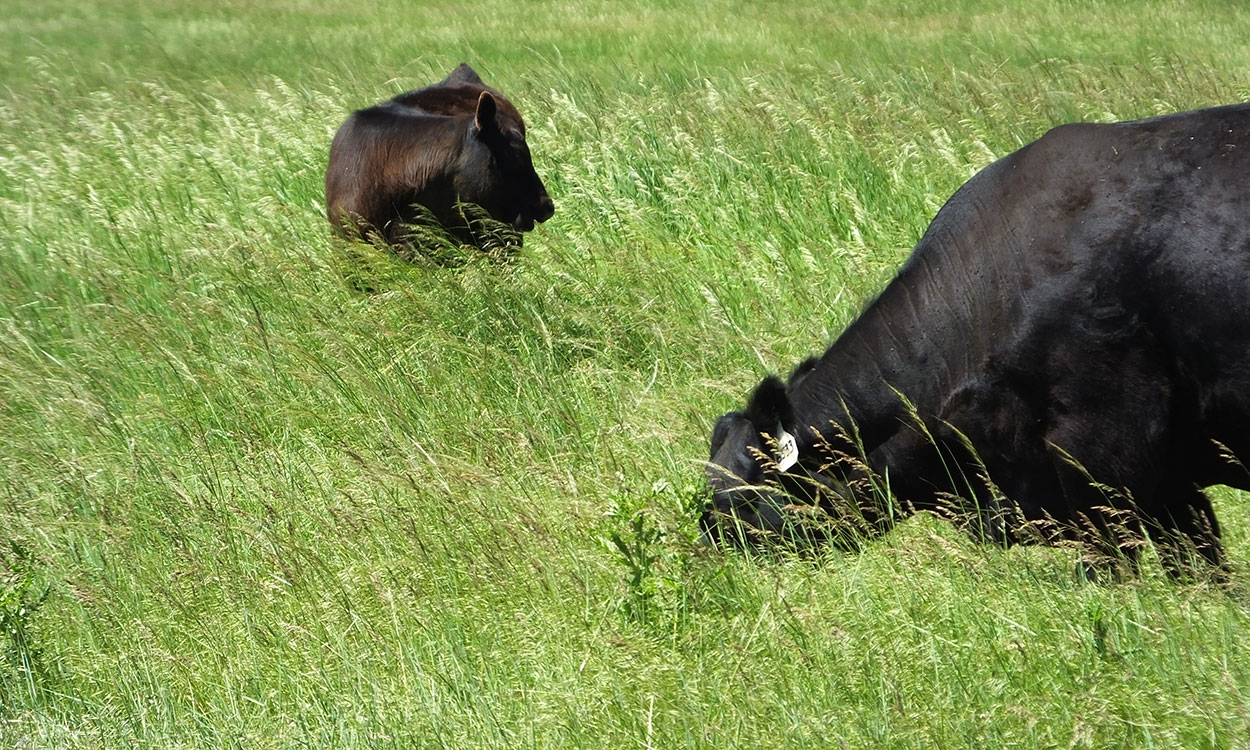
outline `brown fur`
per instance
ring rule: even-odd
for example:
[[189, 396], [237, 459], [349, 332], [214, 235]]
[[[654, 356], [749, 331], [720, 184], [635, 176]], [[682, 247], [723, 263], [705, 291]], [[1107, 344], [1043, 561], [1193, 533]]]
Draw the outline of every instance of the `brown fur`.
[[520, 233], [551, 216], [555, 208], [531, 162], [521, 114], [501, 93], [485, 85], [469, 66], [462, 64], [443, 81], [353, 113], [340, 128], [331, 144], [326, 175], [327, 219], [340, 230], [365, 236], [375, 232], [392, 244], [411, 239], [406, 225], [419, 223], [427, 212], [456, 238], [468, 244], [482, 244], [459, 204], [475, 204], [495, 220], [512, 225], [511, 240], [520, 245]]

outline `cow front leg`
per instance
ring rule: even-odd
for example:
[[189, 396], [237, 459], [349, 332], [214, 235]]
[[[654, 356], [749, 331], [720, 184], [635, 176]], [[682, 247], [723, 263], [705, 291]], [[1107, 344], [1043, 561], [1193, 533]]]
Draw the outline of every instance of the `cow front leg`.
[[1164, 487], [1159, 500], [1166, 502], [1168, 507], [1156, 509], [1149, 521], [1149, 527], [1163, 566], [1168, 575], [1175, 580], [1190, 581], [1210, 575], [1215, 582], [1226, 583], [1229, 575], [1229, 567], [1224, 555], [1220, 529], [1210, 499], [1203, 490], [1189, 483], [1184, 483], [1179, 487]]
[[[1138, 576], [1141, 554], [1147, 542], [1142, 523], [1143, 513], [1136, 499], [1143, 494], [1153, 495], [1154, 478], [1143, 457], [1148, 455], [1147, 447], [1141, 444], [1118, 446], [1114, 443], [1100, 442], [1093, 434], [1072, 430], [1062, 436], [1067, 445], [1081, 445], [1084, 454], [1075, 456], [1051, 442], [1053, 469], [1064, 497], [1063, 529], [1061, 533], [1080, 550], [1080, 571], [1087, 580], [1114, 582]], [[1109, 457], [1117, 449], [1120, 472], [1108, 471], [1117, 462]], [[1102, 474], [1095, 476], [1089, 467], [1101, 467]], [[1136, 477], [1125, 466], [1137, 471]], [[1131, 457], [1135, 450], [1138, 454], [1135, 460]]]

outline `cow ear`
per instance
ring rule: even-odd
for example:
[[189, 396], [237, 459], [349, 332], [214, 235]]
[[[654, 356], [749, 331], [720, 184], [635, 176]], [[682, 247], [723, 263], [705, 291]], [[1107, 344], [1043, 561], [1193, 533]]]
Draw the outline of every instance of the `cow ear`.
[[469, 84], [484, 85], [477, 73], [468, 65], [462, 61], [444, 80], [441, 85], [464, 84]]
[[792, 386], [799, 382], [814, 370], [819, 361], [817, 357], [811, 356], [804, 360], [791, 371], [787, 381]]
[[488, 91], [483, 91], [479, 97], [475, 117], [475, 125], [479, 131], [489, 131], [496, 130], [498, 126], [496, 121], [497, 105], [493, 96]]
[[720, 417], [714, 425], [710, 446], [710, 460], [714, 461], [718, 453], [729, 437], [732, 426], [737, 421], [744, 419], [745, 415], [740, 412], [731, 412]]
[[785, 383], [775, 375], [770, 375], [760, 383], [748, 400], [746, 415], [753, 425], [762, 432], [775, 433], [778, 427], [792, 428], [794, 421], [793, 410], [786, 392]]

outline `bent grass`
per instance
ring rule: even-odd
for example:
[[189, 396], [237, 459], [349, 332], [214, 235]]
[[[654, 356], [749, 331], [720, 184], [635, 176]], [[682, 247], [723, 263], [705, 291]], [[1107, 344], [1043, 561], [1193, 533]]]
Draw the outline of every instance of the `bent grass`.
[[[26, 551], [0, 559], [7, 633], [0, 636], [1, 666], [0, 742], [17, 747], [421, 747], [1240, 746], [1250, 734], [1246, 498], [1235, 492], [1216, 496], [1238, 591], [1170, 584], [1154, 570], [1123, 586], [1088, 586], [1072, 580], [1070, 552], [979, 548], [935, 518], [915, 518], [854, 556], [721, 555], [693, 543], [707, 437], [714, 416], [735, 407], [759, 378], [822, 348], [890, 276], [943, 200], [974, 171], [1061, 121], [1135, 117], [1247, 98], [1246, 13], [1160, 3], [795, 5], [619, 6], [596, 2], [404, 7], [398, 35], [393, 4], [249, 7], [177, 2], [145, 7], [59, 1], [11, 5], [1, 17], [0, 119], [0, 542]], [[332, 238], [321, 203], [325, 151], [348, 111], [433, 80], [464, 59], [516, 100], [557, 212], [509, 263], [471, 254], [456, 264], [410, 263]]]

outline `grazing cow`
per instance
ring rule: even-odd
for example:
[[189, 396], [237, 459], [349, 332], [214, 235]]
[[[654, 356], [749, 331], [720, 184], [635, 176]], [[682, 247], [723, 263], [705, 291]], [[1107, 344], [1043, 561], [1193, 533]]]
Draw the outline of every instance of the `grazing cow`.
[[936, 510], [962, 523], [979, 539], [1002, 544], [1076, 542], [1088, 559], [1123, 560], [1135, 571], [1142, 540], [1151, 538], [1171, 575], [1188, 575], [1194, 552], [1220, 577], [1225, 569], [1219, 527], [1204, 488], [1217, 483], [1250, 490], [1250, 473], [1233, 457], [1250, 455], [1250, 103], [1121, 123], [1063, 125], [978, 172], [942, 207], [898, 274], [820, 358], [802, 363], [786, 382], [770, 375], [750, 395], [745, 411], [723, 415], [713, 429], [708, 477], [713, 499], [700, 524], [710, 539], [750, 545], [804, 537], [852, 546], [917, 510]]
[[430, 215], [462, 243], [481, 246], [482, 239], [461, 204], [477, 205], [489, 216], [512, 227], [505, 237], [508, 243], [520, 245], [522, 233], [551, 217], [555, 208], [532, 164], [521, 116], [507, 98], [485, 84], [468, 65], [462, 63], [441, 83], [399, 95], [392, 100], [354, 112], [339, 129], [331, 144], [325, 182], [327, 215], [333, 226], [363, 236], [375, 231], [391, 243], [402, 243], [410, 237], [407, 227]]

